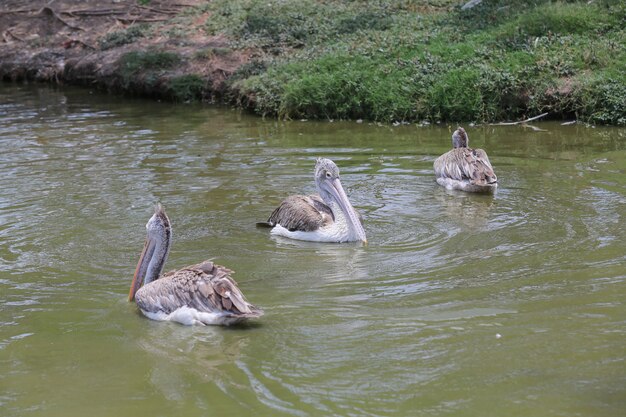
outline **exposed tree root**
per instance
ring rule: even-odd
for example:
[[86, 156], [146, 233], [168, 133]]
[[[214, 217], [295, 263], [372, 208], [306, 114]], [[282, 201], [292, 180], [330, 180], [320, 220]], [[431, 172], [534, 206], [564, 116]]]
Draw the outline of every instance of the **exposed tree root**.
[[84, 31], [86, 30], [82, 27], [76, 26], [68, 22], [59, 16], [57, 12], [51, 8], [47, 6], [44, 6], [39, 12], [38, 14], [47, 14], [53, 17], [65, 25], [71, 28], [72, 29]]

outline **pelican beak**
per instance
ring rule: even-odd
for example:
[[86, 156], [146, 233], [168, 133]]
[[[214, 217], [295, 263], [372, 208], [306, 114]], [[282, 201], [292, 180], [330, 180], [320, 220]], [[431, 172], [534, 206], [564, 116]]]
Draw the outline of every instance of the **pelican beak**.
[[147, 269], [154, 252], [156, 246], [154, 240], [147, 238], [145, 242], [144, 247], [139, 259], [130, 288], [128, 299], [129, 302], [133, 301], [136, 293], [143, 284]]
[[338, 177], [331, 180], [326, 180], [329, 184], [329, 190], [346, 215], [348, 223], [351, 225], [359, 240], [367, 246], [367, 240], [365, 232], [360, 219], [357, 213], [349, 201], [340, 181]]

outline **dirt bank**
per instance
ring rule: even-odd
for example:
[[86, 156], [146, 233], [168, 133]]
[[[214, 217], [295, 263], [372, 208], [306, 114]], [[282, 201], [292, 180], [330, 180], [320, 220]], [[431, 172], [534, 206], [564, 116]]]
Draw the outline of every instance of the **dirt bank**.
[[[137, 2], [128, 0], [38, 1], [30, 0], [5, 0], [0, 5], [0, 77], [4, 80], [18, 81], [27, 80], [88, 85], [115, 92], [122, 92], [184, 100], [194, 98], [212, 101], [224, 93], [226, 79], [255, 55], [253, 49], [231, 50], [224, 36], [208, 36], [201, 28], [210, 14], [198, 12], [197, 7], [202, 2], [195, 0]], [[185, 37], [174, 36], [181, 25], [185, 25]], [[195, 7], [193, 15], [188, 12]]]

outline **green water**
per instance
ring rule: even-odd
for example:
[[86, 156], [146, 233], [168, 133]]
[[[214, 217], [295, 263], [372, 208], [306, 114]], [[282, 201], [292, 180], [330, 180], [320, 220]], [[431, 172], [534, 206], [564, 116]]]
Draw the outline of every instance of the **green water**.
[[[450, 147], [451, 127], [379, 126], [366, 123], [263, 120], [228, 109], [118, 99], [82, 90], [0, 85], [0, 416], [174, 416], [617, 416], [626, 414], [626, 129], [536, 123], [542, 132], [519, 126], [467, 128], [472, 146], [487, 149], [501, 184], [495, 197], [445, 191], [433, 181], [432, 160]], [[164, 204], [174, 227], [174, 242], [166, 270], [209, 259], [233, 269], [242, 292], [267, 313], [258, 323], [239, 328], [189, 327], [145, 319], [125, 297], [144, 241], [146, 223], [156, 202]], [[339, 165], [348, 195], [363, 215], [370, 245], [306, 243], [281, 239], [255, 228], [287, 194], [314, 192], [313, 169], [316, 156], [330, 157]]]

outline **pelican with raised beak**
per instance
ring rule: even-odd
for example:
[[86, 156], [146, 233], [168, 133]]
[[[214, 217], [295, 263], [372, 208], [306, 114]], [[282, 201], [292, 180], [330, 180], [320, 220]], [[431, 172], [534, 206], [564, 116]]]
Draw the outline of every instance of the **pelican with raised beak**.
[[481, 149], [473, 149], [468, 147], [469, 138], [466, 132], [461, 126], [452, 134], [453, 149], [437, 158], [434, 162], [434, 169], [437, 183], [447, 189], [481, 193], [494, 193], [497, 187], [497, 178], [489, 159], [485, 151]]
[[261, 223], [257, 225], [272, 227], [271, 234], [299, 240], [323, 242], [360, 242], [367, 243], [366, 235], [359, 214], [351, 204], [342, 186], [337, 165], [329, 159], [323, 158], [318, 158], [315, 167], [315, 181], [319, 195], [295, 195], [287, 197], [272, 213], [266, 223]]
[[147, 236], [143, 251], [138, 262], [130, 289], [128, 300], [135, 301], [142, 313], [150, 319], [164, 321], [173, 321], [188, 325], [229, 325], [261, 316], [263, 311], [248, 302], [230, 275], [232, 271], [210, 261], [206, 261], [161, 275], [165, 263], [169, 253], [172, 237], [172, 230], [169, 218], [160, 204], [156, 207], [155, 212], [146, 225]]

